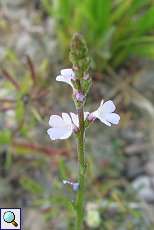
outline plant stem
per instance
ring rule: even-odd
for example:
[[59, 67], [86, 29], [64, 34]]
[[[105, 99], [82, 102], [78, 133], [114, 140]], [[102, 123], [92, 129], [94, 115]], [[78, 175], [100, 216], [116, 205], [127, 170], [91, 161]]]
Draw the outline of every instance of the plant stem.
[[[73, 66], [73, 70], [75, 74], [75, 78], [73, 80], [72, 78], [73, 89], [75, 89], [73, 93], [73, 98], [76, 108], [78, 114], [79, 124], [79, 128], [77, 131], [77, 140], [78, 142], [77, 147], [78, 151], [79, 173], [78, 180], [79, 184], [79, 188], [77, 192], [77, 195], [75, 205], [74, 205], [76, 213], [76, 221], [75, 230], [82, 230], [83, 228], [84, 216], [84, 204], [85, 182], [86, 166], [84, 149], [85, 139], [85, 131], [86, 125], [84, 119], [84, 105], [86, 101], [86, 96], [89, 90], [91, 84], [90, 80], [84, 78], [88, 73], [88, 72], [90, 65], [90, 59], [88, 53], [88, 49], [86, 44], [81, 34], [77, 33], [75, 33], [72, 38], [71, 47], [69, 55], [70, 56], [70, 60]], [[89, 74], [88, 77], [89, 79]]]
[[78, 151], [79, 169], [79, 188], [77, 196], [76, 205], [76, 224], [75, 229], [78, 230], [82, 230], [83, 228], [84, 209], [84, 200], [85, 182], [85, 178], [86, 166], [85, 162], [84, 145], [84, 134], [85, 130], [84, 125], [84, 109], [82, 104], [82, 107], [79, 109], [78, 110], [79, 123], [80, 131], [78, 137]]

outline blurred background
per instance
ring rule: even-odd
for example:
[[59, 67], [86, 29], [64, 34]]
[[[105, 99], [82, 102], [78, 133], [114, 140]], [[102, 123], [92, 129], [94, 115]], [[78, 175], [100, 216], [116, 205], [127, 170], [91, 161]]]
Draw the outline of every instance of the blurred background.
[[54, 81], [61, 68], [71, 67], [68, 56], [70, 40], [74, 32], [81, 32], [86, 39], [92, 59], [91, 73], [93, 84], [86, 106], [86, 111], [94, 111], [98, 106], [102, 98], [106, 100], [110, 99], [114, 100], [121, 118], [120, 126], [109, 128], [98, 122], [87, 130], [86, 149], [86, 155], [89, 167], [87, 176], [85, 229], [112, 230], [154, 230], [154, 100], [154, 0], [149, 0], [13, 0], [0, 0], [0, 207], [19, 207], [24, 209], [24, 230], [40, 230], [44, 229], [61, 230], [73, 229], [74, 215], [72, 208], [69, 204], [69, 200], [74, 200], [75, 196], [71, 189], [61, 183], [63, 179], [77, 180], [77, 156], [74, 136], [65, 141], [51, 142], [47, 134], [49, 115], [75, 110], [71, 97], [71, 88]]

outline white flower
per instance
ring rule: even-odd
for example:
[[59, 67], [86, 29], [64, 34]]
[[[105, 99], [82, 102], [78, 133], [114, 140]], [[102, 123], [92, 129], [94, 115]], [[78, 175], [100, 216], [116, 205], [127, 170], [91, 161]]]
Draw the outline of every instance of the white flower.
[[74, 87], [71, 80], [75, 80], [75, 74], [73, 70], [71, 69], [64, 69], [60, 71], [61, 75], [57, 76], [56, 79], [58, 81], [64, 82], [70, 85], [73, 89], [74, 91]]
[[73, 131], [73, 126], [72, 121], [70, 117], [67, 113], [62, 113], [62, 117], [57, 115], [52, 115], [50, 118], [49, 122], [49, 126], [51, 126], [51, 128], [47, 130], [48, 135], [50, 136], [51, 140], [62, 139], [66, 139], [70, 137]]
[[[49, 122], [49, 126], [51, 126], [52, 127], [48, 129], [47, 132], [51, 139], [52, 140], [62, 139], [66, 139], [69, 138], [76, 129], [76, 127], [79, 128], [79, 122], [78, 115], [73, 113], [70, 113], [70, 115], [66, 113], [62, 113], [62, 117], [57, 115], [52, 115], [50, 118]], [[84, 119], [86, 119], [89, 113], [90, 112], [85, 112], [84, 115]]]
[[93, 116], [97, 118], [102, 122], [108, 126], [111, 126], [111, 124], [117, 124], [119, 123], [120, 117], [118, 114], [114, 113], [114, 112], [116, 108], [114, 104], [111, 100], [107, 101], [104, 104], [104, 101], [102, 100], [100, 105], [98, 109], [92, 113], [92, 117]]

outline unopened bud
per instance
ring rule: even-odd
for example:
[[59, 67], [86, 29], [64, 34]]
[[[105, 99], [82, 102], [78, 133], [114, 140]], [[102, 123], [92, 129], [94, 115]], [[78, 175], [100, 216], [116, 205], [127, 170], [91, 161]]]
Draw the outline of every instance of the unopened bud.
[[84, 39], [83, 38], [81, 34], [77, 33], [76, 32], [73, 36], [71, 45], [70, 54], [70, 61], [71, 61], [73, 65], [73, 69], [74, 69], [76, 73], [77, 71], [76, 75], [79, 79], [83, 73], [88, 71], [90, 63], [90, 59], [88, 53], [88, 49]]
[[96, 117], [91, 113], [90, 113], [87, 118], [88, 121], [93, 122], [95, 121]]
[[85, 98], [85, 97], [81, 92], [77, 92], [75, 95], [76, 100], [80, 102], [83, 102]]

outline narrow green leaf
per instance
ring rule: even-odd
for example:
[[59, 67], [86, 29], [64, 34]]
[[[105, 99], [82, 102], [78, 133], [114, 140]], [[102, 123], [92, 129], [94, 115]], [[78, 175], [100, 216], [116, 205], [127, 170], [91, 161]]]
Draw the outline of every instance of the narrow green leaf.
[[19, 122], [20, 121], [23, 119], [25, 111], [23, 102], [21, 101], [23, 100], [18, 100], [16, 106], [16, 118]]
[[34, 193], [32, 194], [36, 194], [41, 195], [42, 194], [44, 190], [42, 185], [39, 184], [39, 183], [32, 179], [28, 177], [22, 177], [20, 181], [21, 184], [24, 188], [25, 189], [28, 191]]
[[11, 131], [6, 129], [7, 130], [4, 130], [0, 131], [0, 144], [9, 144], [11, 141]]

